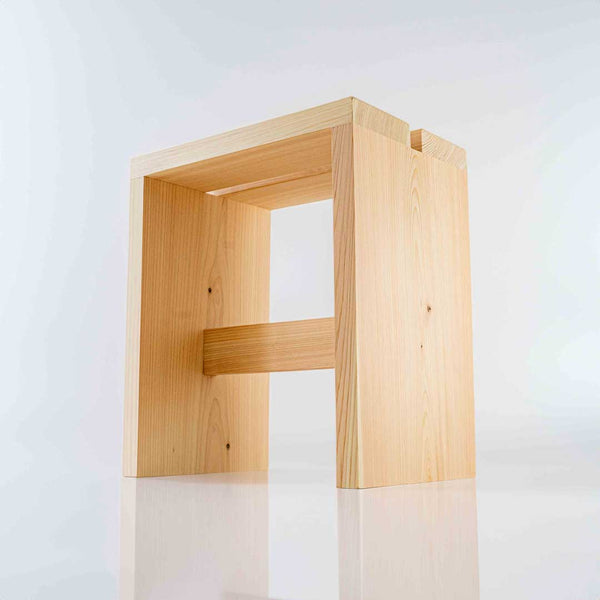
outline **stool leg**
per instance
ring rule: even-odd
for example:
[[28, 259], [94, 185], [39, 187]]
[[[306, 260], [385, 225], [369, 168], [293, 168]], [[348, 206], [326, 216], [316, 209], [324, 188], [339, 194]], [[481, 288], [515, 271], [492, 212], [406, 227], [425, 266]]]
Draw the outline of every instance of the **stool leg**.
[[268, 374], [236, 375], [208, 377], [203, 374], [203, 329], [269, 321], [269, 299], [270, 214], [268, 210], [207, 195], [196, 190], [149, 178], [139, 178], [132, 181], [124, 439], [124, 475], [129, 476], [151, 476], [256, 470], [268, 468]]
[[466, 170], [412, 149], [405, 140], [391, 137], [355, 122], [334, 128], [332, 136], [332, 159], [334, 208], [337, 448], [337, 487], [360, 488], [468, 477], [474, 477], [475, 467], [470, 280]]

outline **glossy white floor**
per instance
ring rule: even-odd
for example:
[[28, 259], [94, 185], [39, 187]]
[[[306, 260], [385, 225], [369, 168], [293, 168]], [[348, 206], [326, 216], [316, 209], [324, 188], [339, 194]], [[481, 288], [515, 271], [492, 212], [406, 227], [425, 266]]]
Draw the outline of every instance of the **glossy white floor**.
[[278, 470], [272, 472], [146, 479], [76, 480], [69, 478], [50, 480], [24, 478], [13, 482], [2, 494], [0, 596], [3, 600], [71, 598], [137, 600], [238, 599], [306, 600], [455, 599], [556, 599], [597, 600], [600, 596], [600, 497], [597, 468], [584, 484], [574, 464], [550, 468], [539, 463], [536, 470], [531, 466], [480, 467], [479, 479], [357, 491], [335, 489], [333, 470], [323, 468]]
[[350, 599], [404, 597], [477, 599], [479, 592], [476, 495], [474, 481], [460, 481], [431, 486], [414, 486], [356, 492], [335, 490], [330, 475], [283, 473], [209, 476], [204, 478], [126, 482], [123, 488], [122, 571], [121, 588], [123, 598], [339, 598]]
[[599, 598], [600, 589], [600, 495], [583, 491], [501, 490], [477, 489], [475, 481], [469, 480], [359, 491], [336, 490], [331, 472], [275, 472], [268, 474], [220, 475], [204, 477], [127, 481], [122, 486], [121, 599], [203, 598], [244, 599], [249, 598], [375, 600], [391, 598], [472, 600], [482, 598]]

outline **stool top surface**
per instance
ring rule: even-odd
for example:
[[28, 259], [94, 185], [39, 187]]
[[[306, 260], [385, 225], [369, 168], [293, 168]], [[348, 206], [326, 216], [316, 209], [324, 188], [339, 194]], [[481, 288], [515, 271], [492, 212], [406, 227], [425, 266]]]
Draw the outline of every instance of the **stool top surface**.
[[[131, 164], [131, 178], [152, 177], [219, 196], [236, 194], [236, 200], [269, 208], [275, 208], [300, 203], [306, 198], [317, 200], [331, 197], [331, 145], [331, 132], [335, 127], [354, 126], [365, 127], [460, 168], [466, 168], [466, 155], [463, 149], [422, 129], [411, 131], [407, 122], [353, 97], [346, 98], [213, 136], [133, 158]], [[252, 190], [261, 188], [260, 198], [255, 200]], [[273, 192], [272, 199], [265, 197], [264, 190]]]

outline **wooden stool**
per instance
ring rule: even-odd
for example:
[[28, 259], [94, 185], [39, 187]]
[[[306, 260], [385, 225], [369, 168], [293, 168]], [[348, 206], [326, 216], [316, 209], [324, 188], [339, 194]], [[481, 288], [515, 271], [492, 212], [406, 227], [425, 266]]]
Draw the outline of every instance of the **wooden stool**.
[[[358, 488], [471, 477], [475, 472], [471, 312], [466, 159], [462, 149], [424, 130], [409, 131], [409, 124], [352, 97], [141, 157], [132, 160], [124, 444], [124, 475], [155, 476], [268, 469], [269, 371], [336, 368], [337, 487]], [[334, 227], [335, 317], [269, 324], [270, 210], [333, 197]]]

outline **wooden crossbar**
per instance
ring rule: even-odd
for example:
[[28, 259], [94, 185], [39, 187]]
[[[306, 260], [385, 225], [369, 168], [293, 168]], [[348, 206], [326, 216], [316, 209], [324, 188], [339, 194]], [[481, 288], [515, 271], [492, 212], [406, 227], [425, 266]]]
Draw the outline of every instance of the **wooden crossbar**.
[[334, 317], [317, 319], [227, 327], [204, 330], [203, 370], [205, 375], [235, 374], [335, 368], [335, 334]]

